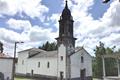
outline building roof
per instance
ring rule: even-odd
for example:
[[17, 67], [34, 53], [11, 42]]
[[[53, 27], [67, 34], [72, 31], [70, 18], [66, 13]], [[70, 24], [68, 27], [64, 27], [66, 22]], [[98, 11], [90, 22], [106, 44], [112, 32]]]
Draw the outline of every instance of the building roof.
[[10, 56], [3, 53], [0, 53], [0, 59], [12, 59], [14, 58]]
[[29, 58], [35, 56], [35, 55], [40, 54], [46, 52], [46, 51], [41, 49], [35, 48], [31, 48], [29, 51]]
[[81, 47], [76, 47], [75, 49], [75, 53], [80, 52], [78, 51], [84, 50], [88, 55], [92, 57], [86, 50], [83, 46]]
[[17, 53], [22, 53], [28, 51], [29, 56], [27, 57], [30, 58], [34, 58], [47, 57], [57, 57], [57, 51], [46, 51], [41, 49], [35, 48], [29, 48], [31, 49], [27, 49], [19, 52]]
[[[29, 51], [27, 53], [29, 54], [28, 58], [42, 58], [53, 57], [51, 58], [55, 57], [53, 58], [57, 57], [57, 50], [55, 51], [46, 51], [41, 49], [35, 48], [32, 48], [18, 52], [21, 53], [25, 51]], [[83, 47], [76, 47], [75, 49], [75, 53], [74, 51], [70, 56], [82, 50], [83, 50], [88, 54], [91, 56]]]
[[0, 53], [0, 57], [10, 57], [10, 56], [3, 53]]
[[41, 52], [31, 58], [40, 58], [43, 57], [41, 58], [52, 57], [57, 57], [57, 51], [48, 51], [44, 52]]
[[35, 48], [28, 48], [30, 49], [26, 49], [18, 52], [19, 53], [27, 51], [46, 51], [41, 49]]

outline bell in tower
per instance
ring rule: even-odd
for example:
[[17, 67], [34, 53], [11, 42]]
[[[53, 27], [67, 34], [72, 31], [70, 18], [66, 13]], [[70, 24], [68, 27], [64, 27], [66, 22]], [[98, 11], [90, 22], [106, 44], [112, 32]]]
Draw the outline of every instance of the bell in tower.
[[64, 8], [60, 17], [59, 24], [59, 37], [57, 38], [56, 39], [59, 47], [60, 44], [63, 44], [67, 47], [73, 47], [74, 49], [75, 45], [75, 42], [76, 38], [74, 38], [73, 33], [73, 22], [74, 24], [73, 18], [70, 11], [68, 7], [67, 1], [66, 0], [65, 8]]

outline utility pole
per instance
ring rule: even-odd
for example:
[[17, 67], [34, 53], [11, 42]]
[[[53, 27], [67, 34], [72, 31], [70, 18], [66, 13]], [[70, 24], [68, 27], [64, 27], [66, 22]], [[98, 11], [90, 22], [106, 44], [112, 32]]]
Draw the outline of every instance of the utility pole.
[[13, 60], [12, 73], [12, 80], [14, 80], [15, 74], [15, 67], [16, 55], [16, 48], [18, 43], [25, 43], [23, 42], [15, 42], [14, 45], [14, 53]]

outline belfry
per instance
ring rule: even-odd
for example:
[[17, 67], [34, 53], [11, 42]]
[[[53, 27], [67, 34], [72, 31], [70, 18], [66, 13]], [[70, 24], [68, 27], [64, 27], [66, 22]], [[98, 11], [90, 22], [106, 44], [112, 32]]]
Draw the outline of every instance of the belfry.
[[73, 18], [69, 9], [68, 10], [68, 5], [66, 0], [66, 3], [65, 8], [64, 8], [60, 17], [59, 24], [59, 36], [57, 39], [56, 37], [58, 45], [63, 44], [67, 47], [73, 47], [74, 49], [75, 45], [75, 42], [76, 38], [74, 38], [73, 33], [73, 22], [74, 24]]

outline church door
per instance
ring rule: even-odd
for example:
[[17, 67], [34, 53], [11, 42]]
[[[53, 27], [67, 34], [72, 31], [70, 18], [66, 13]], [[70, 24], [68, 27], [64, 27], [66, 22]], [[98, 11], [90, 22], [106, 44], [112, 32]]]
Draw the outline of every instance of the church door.
[[34, 71], [34, 70], [31, 70], [31, 74], [33, 77]]
[[81, 76], [81, 79], [79, 80], [85, 80], [86, 74], [86, 70], [84, 69], [83, 68], [80, 72]]
[[60, 72], [60, 80], [63, 80], [63, 72]]
[[4, 80], [4, 75], [1, 71], [0, 74], [0, 80]]

